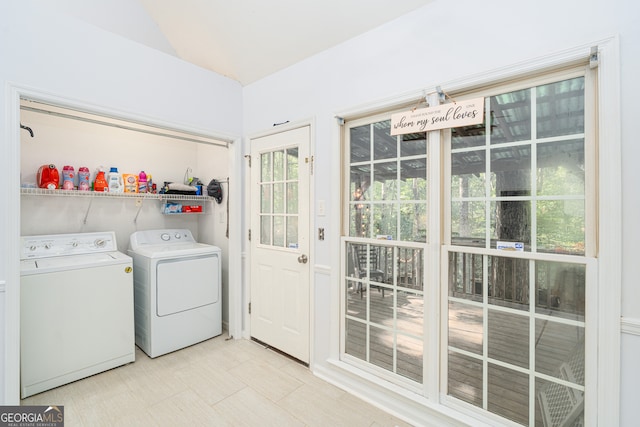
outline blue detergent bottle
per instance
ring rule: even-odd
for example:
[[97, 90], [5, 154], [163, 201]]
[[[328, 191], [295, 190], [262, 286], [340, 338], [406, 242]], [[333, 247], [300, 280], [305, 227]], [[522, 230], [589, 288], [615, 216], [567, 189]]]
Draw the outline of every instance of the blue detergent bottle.
[[118, 171], [117, 167], [111, 167], [108, 176], [108, 180], [107, 180], [110, 193], [124, 193], [124, 186], [121, 174]]

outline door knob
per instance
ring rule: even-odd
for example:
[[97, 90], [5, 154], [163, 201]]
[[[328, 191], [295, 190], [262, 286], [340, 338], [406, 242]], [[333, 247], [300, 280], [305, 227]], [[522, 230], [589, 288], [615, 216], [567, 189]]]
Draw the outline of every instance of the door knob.
[[306, 264], [308, 261], [308, 257], [304, 254], [303, 254], [298, 257], [298, 262], [304, 264]]

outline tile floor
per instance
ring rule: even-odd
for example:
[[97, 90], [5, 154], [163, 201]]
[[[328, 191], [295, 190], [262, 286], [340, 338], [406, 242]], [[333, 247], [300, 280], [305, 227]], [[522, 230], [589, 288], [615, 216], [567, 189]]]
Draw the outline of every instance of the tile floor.
[[137, 348], [136, 362], [22, 400], [22, 405], [64, 405], [66, 426], [222, 426], [407, 426], [408, 424], [316, 377], [305, 366], [249, 340], [227, 340], [224, 334], [218, 337], [179, 351], [152, 360]]

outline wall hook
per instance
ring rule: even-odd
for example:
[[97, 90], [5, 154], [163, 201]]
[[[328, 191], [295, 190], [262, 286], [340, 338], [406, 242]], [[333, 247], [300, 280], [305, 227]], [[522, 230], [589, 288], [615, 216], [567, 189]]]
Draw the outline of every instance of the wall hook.
[[25, 126], [20, 123], [20, 128], [27, 130], [30, 134], [30, 135], [33, 139], [34, 136], [34, 133], [30, 127]]

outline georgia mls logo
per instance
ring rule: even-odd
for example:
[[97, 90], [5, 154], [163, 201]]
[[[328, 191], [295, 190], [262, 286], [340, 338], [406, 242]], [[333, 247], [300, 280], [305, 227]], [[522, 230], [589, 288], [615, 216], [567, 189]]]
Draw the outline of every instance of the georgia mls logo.
[[[48, 406], [48, 407], [44, 412], [46, 420], [43, 421], [45, 422], [63, 422], [64, 420], [63, 414], [61, 410], [56, 406]], [[49, 412], [49, 416], [45, 415]]]
[[0, 427], [64, 427], [64, 406], [5, 406], [0, 408]]

